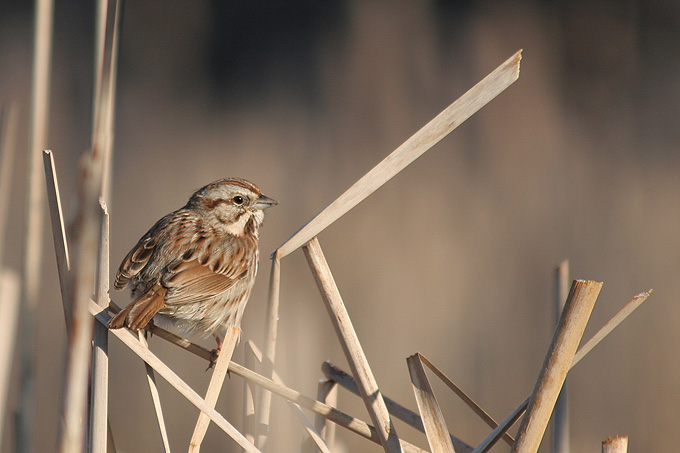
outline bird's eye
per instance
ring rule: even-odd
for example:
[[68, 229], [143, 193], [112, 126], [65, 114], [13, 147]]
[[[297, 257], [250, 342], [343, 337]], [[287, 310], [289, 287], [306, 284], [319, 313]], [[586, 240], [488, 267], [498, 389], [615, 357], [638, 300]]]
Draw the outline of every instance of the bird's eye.
[[244, 198], [240, 196], [235, 196], [233, 199], [234, 204], [239, 206], [243, 204], [244, 202]]

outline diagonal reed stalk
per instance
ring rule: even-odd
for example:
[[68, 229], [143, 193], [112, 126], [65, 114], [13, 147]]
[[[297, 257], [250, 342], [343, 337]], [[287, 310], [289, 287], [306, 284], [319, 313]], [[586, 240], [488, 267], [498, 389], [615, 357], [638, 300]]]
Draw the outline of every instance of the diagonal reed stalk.
[[[224, 382], [233, 353], [241, 333], [240, 327], [232, 326], [228, 326], [221, 349], [216, 362], [214, 368], [206, 394], [205, 401], [209, 404], [211, 408], [215, 407], [220, 392]], [[209, 418], [205, 413], [201, 412], [198, 418], [190, 443], [189, 453], [198, 453], [209, 425]]]
[[[160, 359], [145, 346], [127, 329], [116, 329], [109, 332], [125, 344], [129, 349], [148, 364], [171, 385], [191, 403], [204, 413], [240, 446], [248, 452], [259, 452], [240, 432], [202, 398], [184, 381]], [[106, 324], [111, 317], [93, 301], [89, 301], [89, 314], [94, 317], [99, 323]], [[206, 350], [208, 357], [212, 357], [211, 353]], [[235, 365], [232, 361], [230, 368]]]
[[418, 407], [420, 411], [427, 439], [432, 452], [455, 453], [444, 418], [426, 374], [423, 365], [420, 355], [417, 353], [407, 358], [407, 362], [414, 392]]
[[[164, 453], [171, 453], [169, 441], [160, 398], [156, 382], [154, 370], [149, 364], [145, 362], [145, 370], [154, 408]], [[144, 347], [149, 348], [143, 332], [139, 330], [138, 335], [138, 340]]]
[[[233, 361], [229, 365], [229, 371], [281, 397], [315, 413], [379, 445], [380, 442], [375, 428], [360, 420], [307, 396], [263, 376]], [[128, 342], [126, 338], [121, 338], [121, 330], [115, 330], [111, 332], [122, 340], [131, 350], [147, 362], [152, 361], [154, 369], [181, 392], [185, 392], [191, 396], [181, 393], [201, 410], [208, 405], [201, 405], [202, 399], [196, 395], [201, 402], [196, 401], [191, 393], [182, 386], [178, 377], [173, 377], [174, 373], [162, 362], [148, 350], [141, 349], [133, 342]], [[164, 339], [189, 352], [210, 362], [214, 359], [213, 353], [206, 349], [159, 327], [154, 327], [152, 331], [154, 335]], [[93, 302], [90, 305], [90, 311], [100, 323], [106, 324], [110, 317]], [[424, 451], [402, 439], [401, 444], [404, 452], [408, 453], [412, 452], [417, 453]], [[155, 368], [157, 363], [160, 368]]]
[[[589, 340], [578, 350], [573, 359], [569, 369], [573, 369], [584, 357], [631, 314], [644, 302], [647, 300], [653, 291], [652, 289], [635, 296], [625, 304], [619, 312], [612, 318]], [[527, 397], [524, 401], [517, 406], [484, 440], [474, 449], [474, 453], [483, 453], [489, 450], [500, 438], [523, 414], [528, 404], [530, 397]]]
[[[421, 416], [384, 395], [385, 402], [391, 415], [401, 420], [410, 426], [423, 433], [425, 432]], [[357, 396], [360, 396], [358, 387], [353, 377], [336, 366], [327, 361], [322, 364], [322, 371], [326, 378], [336, 383]], [[453, 435], [449, 435], [456, 451], [465, 453], [473, 451], [473, 447]]]
[[305, 244], [383, 185], [451, 132], [518, 79], [521, 54], [521, 49], [418, 131], [365, 175], [278, 248], [278, 259], [283, 258]]
[[[489, 426], [493, 429], [497, 427], [498, 423], [482, 408], [459, 387], [426, 357], [419, 353], [418, 355], [424, 364], [438, 377], [470, 408]], [[515, 439], [505, 432], [503, 438], [511, 447], [515, 440]]]
[[386, 452], [397, 452], [401, 450], [399, 439], [382, 396], [361, 345], [334, 279], [321, 249], [318, 239], [314, 238], [306, 244], [303, 248], [309, 264], [335, 330], [358, 386], [364, 403], [375, 426], [381, 443]]

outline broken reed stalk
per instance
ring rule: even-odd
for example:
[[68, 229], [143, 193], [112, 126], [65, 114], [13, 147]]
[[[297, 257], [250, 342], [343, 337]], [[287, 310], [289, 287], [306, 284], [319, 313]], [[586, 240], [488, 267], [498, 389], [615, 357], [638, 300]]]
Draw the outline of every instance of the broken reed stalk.
[[628, 436], [618, 437], [613, 438], [609, 438], [602, 442], [602, 453], [626, 453], [628, 450]]
[[[624, 305], [621, 310], [581, 347], [575, 355], [569, 369], [573, 369], [590, 351], [647, 299], [653, 291], [653, 288], [635, 296]], [[474, 453], [482, 453], [488, 451], [495, 444], [502, 434], [512, 427], [519, 418], [524, 412], [530, 399], [530, 395], [512, 411], [484, 440], [474, 449]]]
[[60, 198], [60, 195], [53, 153], [49, 150], [43, 150], [43, 161], [46, 181], [47, 197], [51, 221], [51, 227], [55, 251], [62, 301], [67, 332], [71, 317], [71, 293], [70, 270], [70, 259]]
[[53, 0], [36, 0], [34, 31], [33, 68], [31, 94], [31, 132], [28, 152], [27, 205], [25, 213], [25, 232], [23, 250], [23, 262], [21, 280], [21, 301], [18, 333], [22, 336], [20, 343], [20, 407], [15, 436], [16, 452], [32, 452], [33, 426], [36, 406], [35, 401], [35, 385], [36, 325], [35, 321], [41, 278], [41, 259], [43, 247], [44, 200], [42, 172], [40, 168], [40, 152], [47, 147], [47, 140], [52, 43], [53, 15]]
[[[169, 441], [160, 398], [153, 368], [149, 364], [145, 362], [144, 365], [151, 396], [155, 412], [164, 453], [170, 453]], [[139, 342], [145, 347], [148, 348], [148, 344], [142, 331], [138, 331], [137, 334]]]
[[353, 374], [357, 382], [360, 392], [370, 416], [376, 428], [381, 443], [386, 452], [396, 452], [401, 451], [400, 442], [386, 406], [370, 367], [354, 329], [350, 318], [317, 238], [313, 238], [303, 248], [309, 264], [340, 342]]
[[[421, 416], [386, 396], [382, 396], [391, 415], [401, 420], [410, 426], [423, 433], [425, 432]], [[353, 377], [336, 366], [327, 361], [322, 364], [322, 371], [326, 378], [338, 384], [355, 395], [360, 396], [358, 387]], [[473, 451], [473, 447], [452, 435], [449, 435], [456, 451], [464, 453]]]
[[[569, 453], [570, 449], [569, 427], [568, 404], [568, 379], [566, 379], [559, 394], [554, 411], [552, 429], [552, 453]], [[555, 326], [559, 323], [560, 316], [564, 309], [569, 292], [569, 261], [565, 260], [556, 268], [555, 275]]]
[[580, 341], [602, 286], [602, 282], [576, 280], [573, 284], [563, 312], [553, 338], [518, 432], [516, 441], [511, 452], [537, 452], [553, 410], [554, 406], [577, 350]]
[[[119, 339], [134, 353], [147, 363], [171, 385], [183, 395], [186, 399], [200, 410], [207, 414], [214, 423], [248, 452], [260, 452], [253, 445], [220, 414], [216, 410], [212, 408], [185, 382], [160, 359], [146, 347], [140, 343], [138, 339], [127, 329], [116, 329], [109, 332]], [[89, 309], [90, 314], [94, 316], [97, 321], [105, 325], [110, 318], [106, 310], [102, 310], [96, 303], [90, 300]], [[212, 358], [211, 353], [206, 350], [208, 357]], [[235, 365], [232, 361], [230, 368]]]
[[[108, 414], [108, 380], [109, 376], [108, 343], [108, 329], [99, 323], [95, 323], [94, 327], [93, 342], [91, 394], [90, 423], [90, 452], [107, 452]], [[99, 246], [97, 274], [95, 289], [95, 299], [98, 305], [104, 309], [108, 306], [109, 294], [109, 216], [105, 202], [100, 199], [101, 217], [101, 228]]]
[[422, 417], [426, 435], [430, 447], [433, 452], [455, 453], [444, 418], [426, 374], [421, 360], [418, 353], [407, 358], [408, 367], [417, 404]]
[[[280, 282], [280, 260], [277, 252], [272, 253], [271, 262], [271, 268], [267, 312], [266, 332], [264, 348], [264, 356], [261, 365], [261, 372], [265, 377], [273, 378], [273, 372], [278, 332], [279, 306]], [[255, 424], [255, 436], [258, 448], [264, 449], [267, 441], [271, 406], [271, 393], [262, 388], [258, 388], [256, 393], [258, 401], [256, 415], [257, 421]]]
[[[419, 353], [418, 354], [423, 363], [438, 377], [469, 407], [488, 425], [493, 429], [497, 427], [498, 423], [482, 408], [475, 402], [447, 376], [426, 357]], [[511, 447], [515, 440], [515, 439], [507, 433], [504, 433], [503, 438]]]
[[361, 178], [345, 192], [299, 230], [278, 249], [279, 260], [283, 258], [305, 244], [383, 185], [451, 132], [518, 79], [521, 56], [521, 49], [424, 126]]
[[[0, 266], [0, 427], [4, 426], [7, 407], [7, 401], [9, 394], [10, 383], [13, 366], [13, 356], [16, 339], [17, 323], [19, 310], [20, 294], [19, 290], [20, 288], [19, 277], [15, 272]], [[0, 429], [0, 446], [2, 444], [4, 429]]]
[[6, 234], [6, 229], [8, 218], [9, 203], [11, 192], [11, 186], [14, 169], [14, 159], [16, 152], [17, 122], [17, 106], [13, 103], [2, 104], [0, 112], [0, 266], [4, 263], [3, 256]]
[[[233, 353], [239, 339], [241, 331], [240, 327], [230, 325], [227, 328], [221, 350], [216, 361], [206, 394], [205, 399], [206, 403], [214, 408], [223, 385]], [[209, 425], [209, 419], [207, 415], [200, 411], [190, 443], [189, 450], [190, 453], [198, 453]]]

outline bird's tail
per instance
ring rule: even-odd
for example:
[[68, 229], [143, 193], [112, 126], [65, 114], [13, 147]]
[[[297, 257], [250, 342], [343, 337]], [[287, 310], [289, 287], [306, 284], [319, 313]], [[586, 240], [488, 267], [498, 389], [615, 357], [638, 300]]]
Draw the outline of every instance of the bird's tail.
[[156, 313], [165, 306], [165, 297], [167, 289], [158, 284], [148, 290], [139, 298], [131, 303], [114, 316], [107, 324], [108, 329], [118, 329], [123, 327], [127, 327], [133, 330], [140, 330], [146, 326]]

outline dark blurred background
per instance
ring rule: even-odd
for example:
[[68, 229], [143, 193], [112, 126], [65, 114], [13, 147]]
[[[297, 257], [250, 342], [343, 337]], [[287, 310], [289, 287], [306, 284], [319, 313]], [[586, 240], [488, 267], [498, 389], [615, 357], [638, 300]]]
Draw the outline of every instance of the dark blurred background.
[[[261, 271], [244, 319], [242, 340], [233, 357], [242, 363], [244, 339], [262, 345], [270, 252], [430, 119], [520, 48], [524, 48], [520, 80], [394, 179], [320, 235], [320, 240], [382, 392], [416, 410], [405, 358], [418, 351], [426, 355], [495, 417], [502, 420], [532, 389], [554, 328], [553, 271], [564, 258], [571, 260], [571, 277], [605, 282], [585, 335], [589, 339], [631, 296], [653, 287], [651, 299], [572, 371], [569, 378], [572, 452], [597, 451], [606, 436], [630, 435], [630, 451], [674, 451], [680, 392], [674, 391], [680, 378], [679, 334], [680, 172], [680, 3], [671, 0], [635, 1], [592, 0], [552, 1], [269, 1], [126, 1], [120, 55], [111, 213], [111, 263], [112, 273], [132, 245], [161, 216], [183, 205], [192, 191], [213, 180], [231, 175], [249, 178], [282, 204], [269, 212], [261, 236]], [[66, 213], [72, 212], [77, 158], [90, 147], [94, 8], [90, 1], [56, 2], [49, 144], [54, 153]], [[281, 307], [276, 369], [289, 386], [313, 396], [326, 358], [349, 370], [304, 258], [300, 250], [282, 261]], [[36, 451], [52, 451], [55, 445], [66, 337], [50, 234], [45, 231], [44, 284], [38, 322]], [[160, 444], [142, 363], [116, 340], [111, 341], [110, 419], [119, 452], [160, 451]], [[31, 2], [0, 1], [0, 98], [20, 104], [20, 148], [23, 154], [28, 142], [33, 10]], [[187, 447], [198, 411], [159, 378], [171, 445], [180, 451]], [[476, 445], [489, 431], [448, 389], [432, 378], [451, 432]], [[20, 270], [26, 157], [18, 156], [5, 265]], [[153, 337], [149, 345], [201, 394], [210, 377], [203, 362]], [[304, 434], [282, 401], [275, 397], [270, 451], [296, 451]], [[233, 375], [227, 382], [217, 406], [236, 427], [241, 427], [242, 379]], [[338, 440], [346, 451], [380, 451], [379, 447], [338, 428]], [[239, 451], [224, 433], [211, 426], [204, 451]], [[370, 420], [359, 399], [340, 390], [339, 407], [365, 420]], [[399, 435], [424, 447], [425, 437], [397, 421]], [[113, 291], [112, 300], [125, 306], [130, 295]], [[8, 417], [4, 451], [11, 443], [11, 421]], [[549, 451], [548, 433], [540, 451]], [[502, 442], [493, 451], [508, 451]]]

